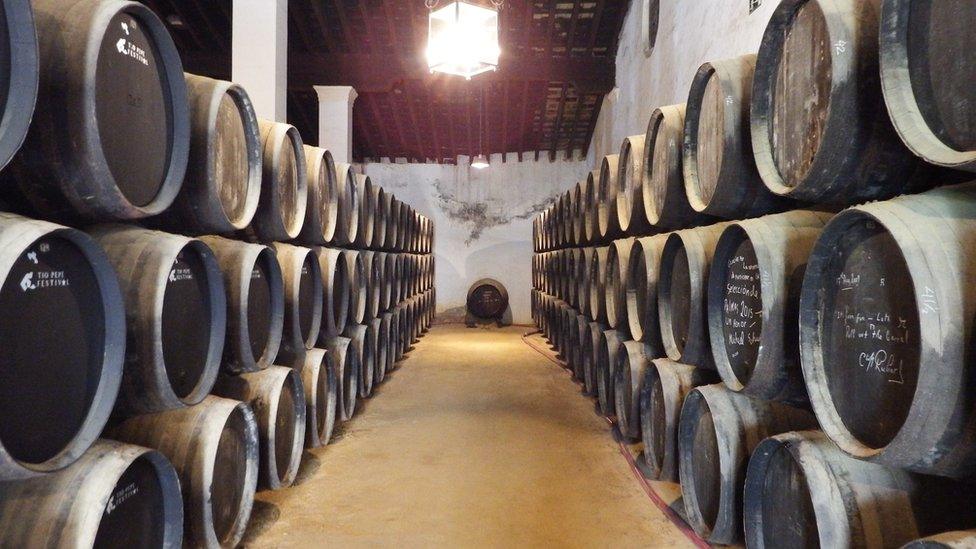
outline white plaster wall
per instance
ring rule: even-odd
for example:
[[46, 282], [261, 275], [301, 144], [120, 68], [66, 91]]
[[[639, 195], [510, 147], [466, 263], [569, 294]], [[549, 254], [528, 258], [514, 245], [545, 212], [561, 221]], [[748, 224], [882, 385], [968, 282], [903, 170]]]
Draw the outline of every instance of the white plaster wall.
[[650, 114], [658, 107], [685, 102], [694, 76], [702, 63], [757, 52], [766, 26], [779, 0], [763, 0], [761, 7], [750, 15], [749, 0], [660, 0], [659, 27], [656, 44], [650, 56], [646, 56], [642, 37], [644, 0], [632, 0], [621, 34], [616, 61], [616, 90], [605, 99], [588, 156], [591, 165], [607, 154], [617, 153], [623, 138], [632, 135], [644, 134]]
[[536, 162], [527, 154], [524, 162], [517, 162], [517, 155], [510, 154], [504, 164], [500, 155], [493, 155], [490, 168], [480, 171], [469, 168], [469, 158], [460, 157], [457, 165], [391, 163], [386, 162], [365, 164], [362, 169], [372, 180], [434, 221], [436, 233], [435, 240], [437, 307], [442, 319], [462, 319], [468, 287], [476, 280], [486, 277], [497, 279], [508, 288], [514, 323], [531, 323], [530, 305], [532, 238], [532, 218], [544, 209], [556, 198], [587, 173], [587, 163], [581, 159], [549, 161], [545, 154]]

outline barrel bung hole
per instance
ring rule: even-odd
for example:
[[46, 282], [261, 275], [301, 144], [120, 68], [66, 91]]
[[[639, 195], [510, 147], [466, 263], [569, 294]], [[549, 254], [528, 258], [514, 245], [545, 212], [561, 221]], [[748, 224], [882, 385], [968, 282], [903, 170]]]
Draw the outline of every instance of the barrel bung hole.
[[277, 408], [275, 412], [275, 432], [274, 449], [276, 464], [276, 472], [279, 480], [283, 480], [286, 476], [291, 462], [291, 458], [295, 449], [295, 434], [298, 417], [296, 406], [298, 399], [295, 389], [296, 385], [293, 381], [292, 376], [298, 376], [293, 370], [285, 379], [280, 393]]
[[710, 529], [715, 526], [719, 512], [722, 480], [718, 442], [712, 413], [703, 397], [699, 397], [698, 405], [693, 412], [697, 418], [694, 424], [693, 449], [691, 458], [694, 494], [695, 501], [704, 524]]
[[724, 294], [721, 306], [721, 313], [725, 355], [738, 381], [744, 385], [748, 383], [756, 364], [760, 348], [760, 342], [763, 326], [762, 312], [763, 308], [762, 293], [758, 261], [753, 244], [741, 227], [732, 225], [723, 236], [726, 240], [722, 242], [720, 250], [725, 252], [715, 258], [720, 262], [717, 266]]
[[248, 331], [251, 349], [253, 356], [256, 361], [261, 359], [265, 353], [270, 336], [272, 305], [272, 268], [270, 262], [276, 260], [268, 249], [264, 249], [258, 256], [252, 268], [247, 299], [247, 313]]
[[0, 442], [13, 458], [24, 463], [40, 464], [53, 458], [69, 445], [86, 420], [99, 385], [105, 352], [105, 312], [96, 275], [85, 254], [74, 243], [54, 232], [36, 241], [21, 253], [12, 266], [0, 290], [0, 315], [6, 320], [0, 323], [0, 415]]
[[804, 472], [791, 453], [781, 445], [769, 458], [762, 484], [762, 535], [766, 547], [783, 547], [815, 549], [820, 548], [818, 527], [811, 496]]
[[691, 317], [691, 283], [689, 262], [686, 250], [683, 244], [679, 244], [673, 254], [670, 263], [671, 270], [669, 280], [665, 292], [665, 307], [668, 314], [665, 319], [669, 323], [667, 327], [670, 331], [675, 345], [679, 352], [683, 352], [685, 346], [688, 340]]
[[237, 220], [243, 218], [247, 199], [251, 165], [248, 148], [248, 141], [244, 121], [241, 115], [242, 108], [237, 102], [244, 100], [235, 97], [229, 92], [223, 95], [217, 110], [215, 134], [211, 145], [213, 149], [213, 179], [220, 202], [228, 219]]
[[213, 305], [209, 291], [210, 278], [202, 254], [206, 253], [204, 243], [194, 242], [184, 247], [179, 253], [169, 272], [165, 288], [162, 312], [162, 348], [168, 379], [178, 398], [186, 398], [196, 389], [206, 369], [210, 350], [212, 309]]
[[114, 16], [108, 24], [100, 48], [96, 68], [95, 97], [95, 112], [102, 152], [118, 187], [127, 200], [136, 206], [146, 206], [154, 200], [168, 176], [172, 147], [174, 124], [169, 85], [154, 36], [142, 20], [131, 13], [122, 11]]
[[820, 328], [818, 345], [831, 399], [846, 428], [861, 443], [873, 448], [881, 448], [890, 443], [905, 422], [912, 403], [918, 380], [920, 356], [919, 312], [910, 272], [895, 240], [878, 222], [865, 216], [858, 216], [834, 232], [833, 245], [818, 282]]
[[248, 465], [248, 451], [247, 422], [243, 411], [238, 406], [228, 417], [223, 429], [218, 443], [213, 470], [213, 480], [210, 488], [211, 492], [210, 502], [213, 520], [213, 527], [217, 540], [223, 542], [231, 538], [236, 528], [239, 517], [239, 512], [243, 503]]
[[93, 546], [99, 548], [125, 549], [137, 547], [159, 547], [163, 545], [165, 529], [164, 492], [157, 468], [144, 456], [135, 459], [118, 480], [112, 491], [102, 515]]
[[976, 88], [971, 84], [976, 78], [976, 59], [965, 53], [976, 50], [976, 37], [971, 29], [972, 21], [976, 20], [976, 5], [970, 0], [940, 0], [936, 2], [910, 2], [908, 22], [908, 59], [912, 90], [916, 97], [916, 102], [927, 125], [945, 143], [959, 151], [976, 151]]

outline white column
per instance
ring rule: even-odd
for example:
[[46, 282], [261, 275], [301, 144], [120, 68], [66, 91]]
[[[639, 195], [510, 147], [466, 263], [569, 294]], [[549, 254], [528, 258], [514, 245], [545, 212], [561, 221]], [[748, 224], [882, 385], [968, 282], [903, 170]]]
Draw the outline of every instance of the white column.
[[319, 98], [319, 147], [329, 150], [336, 162], [351, 163], [352, 159], [352, 123], [353, 105], [358, 95], [355, 89], [349, 86], [313, 86]]
[[287, 27], [288, 0], [233, 0], [232, 59], [232, 80], [246, 89], [260, 118], [286, 123], [287, 107], [287, 50], [288, 44]]

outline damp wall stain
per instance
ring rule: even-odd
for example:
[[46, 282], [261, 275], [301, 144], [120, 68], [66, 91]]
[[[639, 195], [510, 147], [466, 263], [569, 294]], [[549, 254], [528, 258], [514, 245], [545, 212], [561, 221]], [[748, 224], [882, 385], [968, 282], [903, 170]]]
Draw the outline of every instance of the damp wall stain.
[[468, 201], [460, 200], [444, 188], [445, 186], [441, 180], [435, 180], [433, 185], [434, 193], [438, 206], [449, 219], [468, 228], [469, 232], [464, 243], [469, 246], [480, 238], [486, 229], [506, 225], [514, 221], [528, 219], [542, 212], [561, 195], [557, 191], [540, 201], [527, 206], [519, 206], [513, 210], [495, 200], [490, 199], [486, 201]]

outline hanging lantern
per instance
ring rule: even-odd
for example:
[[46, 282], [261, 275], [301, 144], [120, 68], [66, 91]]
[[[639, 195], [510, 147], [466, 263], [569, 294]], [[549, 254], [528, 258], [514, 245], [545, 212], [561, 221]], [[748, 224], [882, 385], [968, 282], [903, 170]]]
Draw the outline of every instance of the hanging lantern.
[[461, 1], [454, 1], [441, 8], [431, 11], [429, 18], [429, 34], [427, 54], [430, 71], [462, 76], [469, 80], [476, 75], [497, 69], [500, 52], [498, 37], [498, 10], [474, 5]]

